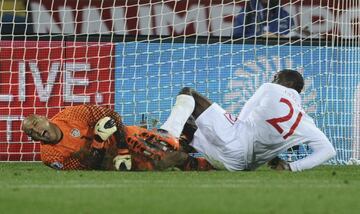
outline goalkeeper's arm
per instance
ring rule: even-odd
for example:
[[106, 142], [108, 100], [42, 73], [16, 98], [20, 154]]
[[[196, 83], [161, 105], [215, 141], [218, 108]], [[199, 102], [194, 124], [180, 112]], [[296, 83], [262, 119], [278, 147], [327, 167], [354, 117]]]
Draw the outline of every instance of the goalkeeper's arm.
[[113, 163], [116, 170], [125, 171], [129, 171], [132, 167], [132, 163], [131, 156], [129, 152], [128, 147], [125, 141], [123, 136], [124, 134], [122, 130], [118, 130], [116, 124], [115, 120], [109, 117], [105, 117], [101, 119], [100, 119], [95, 126], [95, 131], [94, 129], [95, 137], [95, 141], [98, 141], [93, 144], [93, 147], [96, 147], [101, 150], [102, 144], [100, 143], [100, 146], [98, 142], [103, 142], [106, 141], [113, 135], [115, 136], [117, 149], [117, 154], [113, 160]]
[[88, 113], [88, 124], [93, 127], [94, 127], [94, 125], [98, 123], [98, 121], [104, 118], [105, 117], [109, 117], [115, 120], [116, 125], [118, 128], [118, 129], [122, 127], [123, 126], [121, 117], [118, 113], [113, 110], [112, 109], [100, 106], [92, 105], [86, 105], [86, 106]]
[[[116, 112], [112, 109], [94, 105], [88, 105], [91, 117], [90, 118], [89, 124], [93, 126], [96, 122], [95, 129], [98, 127], [98, 130], [95, 136], [98, 142], [106, 141], [110, 136], [114, 135], [116, 141], [116, 145], [120, 154], [129, 154], [128, 146], [125, 140], [124, 125], [123, 125], [121, 116]], [[99, 135], [100, 139], [97, 137]]]
[[94, 135], [95, 140], [99, 142], [103, 142], [109, 139], [117, 130], [117, 128], [115, 120], [109, 117], [104, 117], [97, 122], [95, 126], [95, 131], [94, 129], [95, 137]]

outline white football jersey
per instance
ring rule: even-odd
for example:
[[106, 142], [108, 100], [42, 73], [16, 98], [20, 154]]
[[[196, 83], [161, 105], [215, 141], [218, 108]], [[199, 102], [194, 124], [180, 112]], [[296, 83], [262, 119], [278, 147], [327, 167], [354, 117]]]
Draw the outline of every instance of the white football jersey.
[[299, 171], [311, 168], [320, 164], [335, 156], [335, 151], [332, 145], [327, 138], [316, 126], [313, 120], [304, 111], [301, 106], [301, 99], [297, 91], [277, 84], [267, 83], [261, 86], [245, 105], [238, 117], [234, 117], [223, 109], [218, 104], [214, 103], [195, 120], [198, 127], [191, 144], [196, 150], [204, 154], [206, 159], [215, 167], [219, 169], [225, 168], [232, 171], [239, 170], [252, 170], [272, 159], [289, 148], [300, 143], [308, 144], [312, 151], [312, 154], [303, 159], [290, 163], [290, 167], [292, 171]]
[[250, 125], [253, 137], [252, 142], [247, 142], [253, 145], [253, 151], [247, 151], [250, 155], [248, 161], [248, 169], [254, 169], [270, 160], [291, 147], [302, 143], [307, 144], [314, 142], [317, 145], [329, 144], [332, 146], [325, 135], [317, 128], [312, 118], [305, 113], [301, 106], [301, 99], [296, 90], [272, 83], [266, 83], [261, 86], [245, 105], [240, 114], [238, 119]]

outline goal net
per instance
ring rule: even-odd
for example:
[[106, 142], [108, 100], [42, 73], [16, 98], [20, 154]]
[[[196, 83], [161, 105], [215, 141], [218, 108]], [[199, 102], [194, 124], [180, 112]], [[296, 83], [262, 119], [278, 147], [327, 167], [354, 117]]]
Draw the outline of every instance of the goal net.
[[[121, 114], [126, 124], [140, 124], [144, 119], [152, 126], [158, 126], [166, 120], [178, 91], [185, 86], [192, 87], [222, 105], [230, 113], [237, 115], [246, 101], [262, 83], [269, 82], [276, 71], [286, 68], [301, 71], [305, 78], [305, 89], [302, 94], [304, 108], [336, 147], [337, 157], [330, 162], [344, 164], [351, 159], [360, 159], [360, 49], [359, 45], [360, 31], [360, 5], [358, 0], [341, 1], [313, 0], [270, 0], [266, 1], [192, 0], [175, 1], [139, 0], [116, 1], [110, 0], [90, 0], [86, 1], [70, 0], [20, 0], [10, 1], [2, 0], [1, 5], [0, 76], [0, 161], [39, 161], [39, 144], [31, 141], [20, 130], [21, 120], [29, 114], [40, 114], [51, 117], [66, 106], [88, 103], [111, 107]], [[310, 151], [303, 145], [284, 154], [284, 157], [292, 160], [306, 156]]]

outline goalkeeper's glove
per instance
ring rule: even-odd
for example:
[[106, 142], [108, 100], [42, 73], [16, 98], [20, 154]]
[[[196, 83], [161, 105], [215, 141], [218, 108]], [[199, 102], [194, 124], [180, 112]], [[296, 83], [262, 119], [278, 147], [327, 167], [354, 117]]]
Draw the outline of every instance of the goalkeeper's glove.
[[123, 171], [130, 171], [132, 166], [131, 155], [127, 154], [125, 155], [117, 155], [113, 160], [114, 166], [116, 170]]
[[105, 117], [101, 119], [100, 119], [95, 126], [95, 140], [100, 141], [100, 142], [105, 141], [114, 134], [117, 130], [116, 124], [115, 120], [109, 117]]

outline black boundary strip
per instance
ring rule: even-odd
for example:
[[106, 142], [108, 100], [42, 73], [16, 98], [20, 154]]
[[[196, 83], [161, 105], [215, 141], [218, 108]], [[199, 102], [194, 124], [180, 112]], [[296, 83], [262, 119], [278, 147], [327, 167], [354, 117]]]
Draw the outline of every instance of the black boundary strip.
[[51, 35], [47, 34], [39, 34], [37, 35], [0, 35], [0, 40], [5, 41], [5, 40], [22, 41], [67, 41], [90, 42], [111, 42], [115, 43], [124, 42], [134, 42], [167, 43], [213, 44], [217, 43], [228, 44], [241, 44], [274, 45], [282, 45], [289, 44], [297, 46], [360, 46], [360, 41], [357, 39], [346, 39], [338, 37], [334, 37], [331, 39], [326, 39], [314, 38], [310, 39], [288, 38], [261, 38], [239, 39], [228, 37], [195, 36], [153, 36], [135, 35], [97, 34], [69, 35], [55, 34]]

